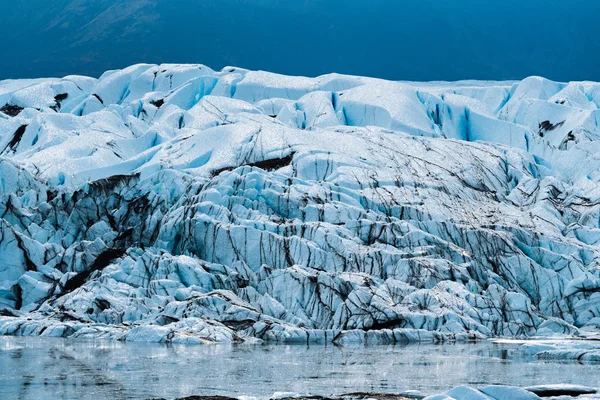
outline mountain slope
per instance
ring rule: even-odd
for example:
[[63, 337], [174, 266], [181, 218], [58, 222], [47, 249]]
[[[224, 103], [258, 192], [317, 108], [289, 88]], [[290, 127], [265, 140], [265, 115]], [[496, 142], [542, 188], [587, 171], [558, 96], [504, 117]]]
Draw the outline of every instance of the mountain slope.
[[516, 79], [531, 75], [541, 75], [556, 79], [600, 79], [600, 58], [589, 44], [589, 38], [600, 36], [600, 26], [597, 22], [600, 3], [586, 0], [529, 0], [525, 2], [517, 0], [489, 1], [463, 0], [460, 7], [448, 0], [374, 0], [369, 2], [337, 0], [119, 0], [115, 1], [101, 0], [15, 0], [0, 3], [2, 50], [0, 61], [0, 79], [60, 76], [76, 73], [98, 77], [105, 70], [125, 67], [131, 63], [202, 62], [214, 68], [230, 65], [313, 76], [333, 71], [399, 80], [464, 79]]

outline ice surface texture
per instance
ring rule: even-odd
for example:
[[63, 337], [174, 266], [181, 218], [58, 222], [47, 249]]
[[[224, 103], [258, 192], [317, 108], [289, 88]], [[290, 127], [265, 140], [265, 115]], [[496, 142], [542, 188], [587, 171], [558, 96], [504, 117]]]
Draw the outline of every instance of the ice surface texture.
[[554, 399], [570, 399], [577, 398], [583, 400], [600, 398], [597, 394], [597, 389], [576, 385], [558, 384], [552, 385], [543, 385], [525, 388], [497, 385], [492, 385], [477, 389], [467, 386], [462, 386], [456, 387], [442, 394], [427, 397], [423, 400], [533, 400], [551, 397]]
[[203, 65], [137, 65], [95, 78], [78, 77], [0, 82], [0, 334], [116, 338], [121, 340], [194, 343], [256, 341], [363, 343], [464, 340], [497, 336], [510, 337], [588, 334], [600, 330], [600, 84], [589, 82], [558, 83], [535, 77], [515, 82], [402, 83], [332, 74], [312, 79], [230, 68], [217, 72]]

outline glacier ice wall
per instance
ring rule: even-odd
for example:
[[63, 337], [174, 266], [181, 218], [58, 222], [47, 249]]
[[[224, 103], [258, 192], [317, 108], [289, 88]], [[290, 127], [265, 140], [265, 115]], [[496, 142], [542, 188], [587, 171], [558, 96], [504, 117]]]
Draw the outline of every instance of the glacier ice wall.
[[534, 76], [519, 82], [410, 83], [331, 74], [315, 78], [293, 77], [229, 67], [217, 72], [203, 65], [137, 65], [95, 78], [73, 76], [57, 79], [0, 81], [0, 334], [114, 338], [119, 340], [197, 343], [257, 341], [393, 343], [411, 341], [469, 340], [494, 336], [581, 335], [600, 330], [600, 84], [589, 82], [558, 83]]

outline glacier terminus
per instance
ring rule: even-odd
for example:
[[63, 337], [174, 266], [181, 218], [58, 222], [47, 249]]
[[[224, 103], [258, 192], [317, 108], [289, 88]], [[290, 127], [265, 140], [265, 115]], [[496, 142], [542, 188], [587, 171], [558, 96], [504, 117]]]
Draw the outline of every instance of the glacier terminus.
[[[600, 84], [592, 82], [558, 83], [536, 76], [513, 82], [472, 81], [413, 83], [331, 74], [315, 78], [295, 77], [231, 67], [216, 71], [202, 65], [141, 65], [104, 73], [99, 79], [78, 76], [50, 79], [0, 81], [0, 335], [94, 338], [167, 343], [391, 343], [469, 341], [489, 338], [598, 337], [600, 319]], [[533, 349], [547, 358], [573, 357], [573, 351], [554, 345]], [[600, 346], [588, 345], [582, 357], [600, 361]]]

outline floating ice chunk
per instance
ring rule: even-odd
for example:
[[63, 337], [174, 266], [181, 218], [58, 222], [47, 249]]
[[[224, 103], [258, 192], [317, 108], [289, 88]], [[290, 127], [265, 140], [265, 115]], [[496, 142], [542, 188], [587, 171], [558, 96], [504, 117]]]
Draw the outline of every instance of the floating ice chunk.
[[460, 386], [452, 389], [442, 394], [426, 397], [425, 400], [510, 400], [531, 400], [540, 399], [540, 397], [530, 391], [515, 387], [496, 385], [487, 386], [478, 390], [468, 386]]
[[598, 389], [578, 385], [568, 384], [549, 384], [545, 385], [539, 385], [527, 387], [524, 389], [543, 397], [558, 396], [578, 396], [590, 394], [596, 394]]
[[540, 398], [532, 391], [528, 389], [524, 389], [513, 387], [504, 386], [498, 385], [492, 385], [481, 388], [480, 391], [494, 399], [499, 400], [535, 400]]

